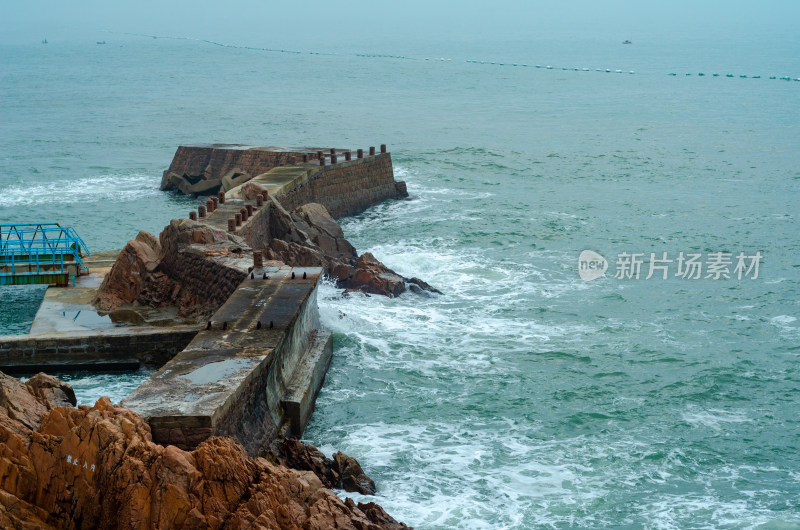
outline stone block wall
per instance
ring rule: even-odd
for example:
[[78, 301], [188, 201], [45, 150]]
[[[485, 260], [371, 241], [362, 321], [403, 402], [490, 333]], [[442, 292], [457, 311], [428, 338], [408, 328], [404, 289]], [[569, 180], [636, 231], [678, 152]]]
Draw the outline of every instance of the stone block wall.
[[207, 179], [220, 179], [232, 169], [237, 168], [253, 176], [263, 173], [277, 166], [289, 164], [291, 158], [302, 161], [303, 155], [307, 155], [309, 160], [317, 160], [317, 150], [307, 149], [280, 149], [268, 150], [264, 148], [250, 148], [233, 145], [208, 145], [206, 146], [180, 146], [177, 150], [170, 167], [163, 173], [161, 189], [165, 189], [168, 175], [172, 173]]
[[[186, 219], [171, 221], [162, 232], [159, 237], [161, 249], [159, 268], [174, 282], [179, 285], [184, 294], [188, 291], [196, 300], [197, 305], [210, 308], [214, 311], [226, 301], [247, 275], [246, 266], [233, 266], [232, 257], [248, 255], [250, 249], [243, 240], [236, 238], [232, 239], [225, 233]], [[199, 243], [191, 244], [195, 236], [199, 236]]]
[[197, 333], [196, 328], [137, 331], [128, 332], [123, 328], [107, 333], [95, 333], [83, 335], [45, 334], [33, 336], [27, 335], [0, 337], [0, 370], [7, 373], [29, 373], [41, 370], [49, 371], [59, 367], [66, 369], [108, 370], [116, 366], [120, 368], [132, 369], [137, 364], [154, 366], [162, 365], [187, 346]]
[[357, 214], [386, 199], [404, 197], [405, 186], [394, 180], [391, 157], [389, 153], [382, 153], [373, 156], [341, 162], [323, 167], [306, 182], [292, 191], [282, 194], [278, 198], [282, 205], [289, 211], [301, 205], [314, 202], [323, 204], [335, 219]]
[[224, 303], [247, 276], [247, 272], [232, 267], [208, 257], [201, 251], [194, 252], [190, 250], [177, 252], [164, 267], [173, 281], [180, 283], [184, 288], [188, 288], [198, 299], [199, 305], [217, 308]]

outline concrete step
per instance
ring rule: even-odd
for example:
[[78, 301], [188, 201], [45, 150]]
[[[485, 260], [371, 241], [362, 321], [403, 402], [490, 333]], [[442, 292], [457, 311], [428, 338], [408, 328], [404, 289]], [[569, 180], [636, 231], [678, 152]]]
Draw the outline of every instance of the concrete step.
[[286, 436], [301, 436], [313, 412], [317, 395], [321, 388], [332, 358], [332, 333], [327, 331], [316, 332], [304, 357], [298, 364], [284, 394], [281, 404], [285, 412], [286, 419], [281, 435]]
[[[188, 346], [122, 401], [123, 405], [137, 412], [149, 422], [155, 442], [191, 449], [211, 435], [230, 435], [237, 439], [251, 455], [256, 455], [262, 446], [275, 437], [286, 422], [292, 423], [292, 430], [301, 432], [313, 406], [313, 400], [320, 385], [330, 359], [330, 334], [319, 334], [316, 287], [322, 273], [320, 268], [292, 268], [284, 266], [254, 269], [253, 279], [245, 279]], [[290, 420], [281, 402], [287, 391], [287, 384], [295, 385], [297, 397]], [[312, 363], [324, 363], [324, 367], [315, 367]], [[310, 348], [314, 353], [310, 356], [306, 353]]]

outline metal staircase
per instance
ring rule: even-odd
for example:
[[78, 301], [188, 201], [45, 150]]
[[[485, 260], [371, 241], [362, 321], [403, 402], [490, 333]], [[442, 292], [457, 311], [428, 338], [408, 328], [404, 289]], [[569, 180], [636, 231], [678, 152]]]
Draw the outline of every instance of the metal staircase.
[[15, 224], [0, 224], [0, 285], [30, 285], [39, 284], [67, 286], [71, 279], [73, 286], [77, 276], [88, 272], [88, 266], [84, 265], [82, 257], [91, 255], [84, 242], [72, 227], [62, 227], [57, 223], [19, 223]]

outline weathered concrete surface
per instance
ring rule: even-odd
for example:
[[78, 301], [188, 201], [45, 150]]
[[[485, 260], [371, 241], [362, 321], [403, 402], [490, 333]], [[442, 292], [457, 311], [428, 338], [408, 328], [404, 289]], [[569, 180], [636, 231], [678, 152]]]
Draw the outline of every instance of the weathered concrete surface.
[[310, 162], [315, 161], [319, 165], [317, 151], [329, 152], [330, 148], [289, 148], [265, 146], [253, 146], [230, 144], [194, 144], [196, 145], [181, 146], [177, 149], [170, 167], [163, 173], [161, 190], [177, 189], [187, 194], [213, 194], [221, 189], [225, 191], [253, 177], [276, 167], [288, 164], [293, 158], [296, 163], [302, 161], [304, 154]]
[[144, 365], [154, 367], [161, 366], [186, 346], [200, 329], [197, 324], [178, 317], [176, 308], [159, 308], [124, 306], [110, 312], [98, 312], [92, 304], [99, 286], [118, 252], [99, 253], [99, 258], [89, 262], [90, 274], [76, 278], [76, 287], [47, 289], [28, 335], [0, 336], [0, 370], [10, 373], [33, 373], [37, 371], [70, 370], [104, 371], [109, 370], [135, 370]]
[[[274, 168], [253, 177], [248, 182], [259, 185], [271, 195], [277, 197], [290, 191], [302, 185], [316, 174], [320, 172], [320, 166], [300, 165], [294, 165]], [[225, 191], [226, 197], [244, 199], [244, 183]]]
[[297, 437], [301, 436], [313, 412], [315, 401], [318, 393], [321, 388], [332, 358], [332, 347], [331, 334], [327, 332], [318, 332], [313, 334], [308, 350], [302, 359], [294, 369], [294, 374], [286, 385], [286, 389], [280, 403], [285, 415], [286, 434]]
[[211, 435], [229, 435], [240, 441], [250, 455], [256, 455], [281, 434], [301, 434], [313, 408], [314, 400], [330, 360], [330, 333], [320, 330], [316, 298], [316, 287], [322, 271], [318, 268], [267, 267], [255, 269], [213, 316], [207, 329], [202, 329], [186, 348], [125, 399], [123, 405], [137, 412], [149, 422], [155, 442], [191, 449]]
[[134, 326], [100, 329], [89, 331], [63, 331], [30, 335], [0, 336], [0, 370], [9, 373], [34, 373], [39, 371], [76, 370], [106, 371], [111, 370], [134, 370], [143, 366], [161, 366], [185, 347], [197, 333], [198, 325], [163, 328]]

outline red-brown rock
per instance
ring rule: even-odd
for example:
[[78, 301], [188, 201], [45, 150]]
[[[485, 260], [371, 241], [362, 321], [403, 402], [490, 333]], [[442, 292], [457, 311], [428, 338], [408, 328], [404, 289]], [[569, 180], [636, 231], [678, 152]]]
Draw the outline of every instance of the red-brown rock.
[[397, 274], [378, 260], [370, 253], [365, 253], [359, 257], [354, 274], [350, 279], [345, 282], [345, 287], [358, 289], [364, 292], [383, 295], [392, 297], [400, 295], [405, 289], [405, 282], [403, 277]]
[[249, 458], [241, 446], [230, 438], [210, 438], [191, 452], [152, 443], [148, 424], [132, 411], [112, 406], [107, 398], [100, 399], [93, 407], [49, 407], [70, 400], [68, 385], [40, 374], [32, 384], [26, 384], [0, 373], [0, 524], [5, 528], [115, 529], [120, 528], [199, 528], [226, 529], [241, 528], [298, 529], [303, 528], [398, 529], [407, 528], [371, 503], [362, 505], [340, 499], [323, 485], [314, 473], [294, 470], [259, 459]]
[[301, 267], [316, 267], [320, 266], [324, 267], [328, 264], [321, 250], [291, 242], [286, 242], [276, 238], [271, 241], [270, 246], [266, 251], [265, 257], [268, 259], [281, 261], [287, 265]]
[[144, 287], [146, 277], [158, 267], [159, 261], [159, 255], [148, 243], [138, 240], [131, 240], [125, 246], [99, 288], [95, 301], [95, 305], [102, 310], [113, 310], [123, 304], [135, 302]]
[[161, 246], [158, 238], [154, 235], [146, 231], [140, 231], [137, 235], [135, 239], [148, 245], [154, 251], [156, 255], [161, 255]]
[[314, 446], [303, 443], [293, 438], [280, 440], [274, 454], [278, 463], [290, 468], [305, 471], [311, 471], [320, 479], [323, 485], [329, 488], [342, 489], [349, 492], [356, 492], [366, 495], [374, 495], [376, 491], [375, 482], [364, 473], [359, 463], [353, 458], [340, 452], [334, 453], [333, 459], [328, 458]]
[[307, 234], [311, 240], [327, 257], [345, 261], [357, 259], [356, 249], [345, 238], [341, 227], [330, 215], [323, 205], [316, 203], [309, 203], [296, 208], [292, 213], [292, 218], [297, 226]]
[[334, 469], [338, 472], [340, 483], [339, 487], [349, 492], [357, 492], [366, 495], [374, 495], [376, 491], [376, 487], [374, 481], [364, 473], [359, 463], [353, 458], [341, 452], [333, 453]]
[[77, 403], [71, 386], [52, 376], [40, 373], [23, 383], [18, 379], [0, 372], [0, 423], [18, 434], [23, 435], [39, 426], [41, 421], [41, 415], [51, 408], [58, 406], [73, 406]]

